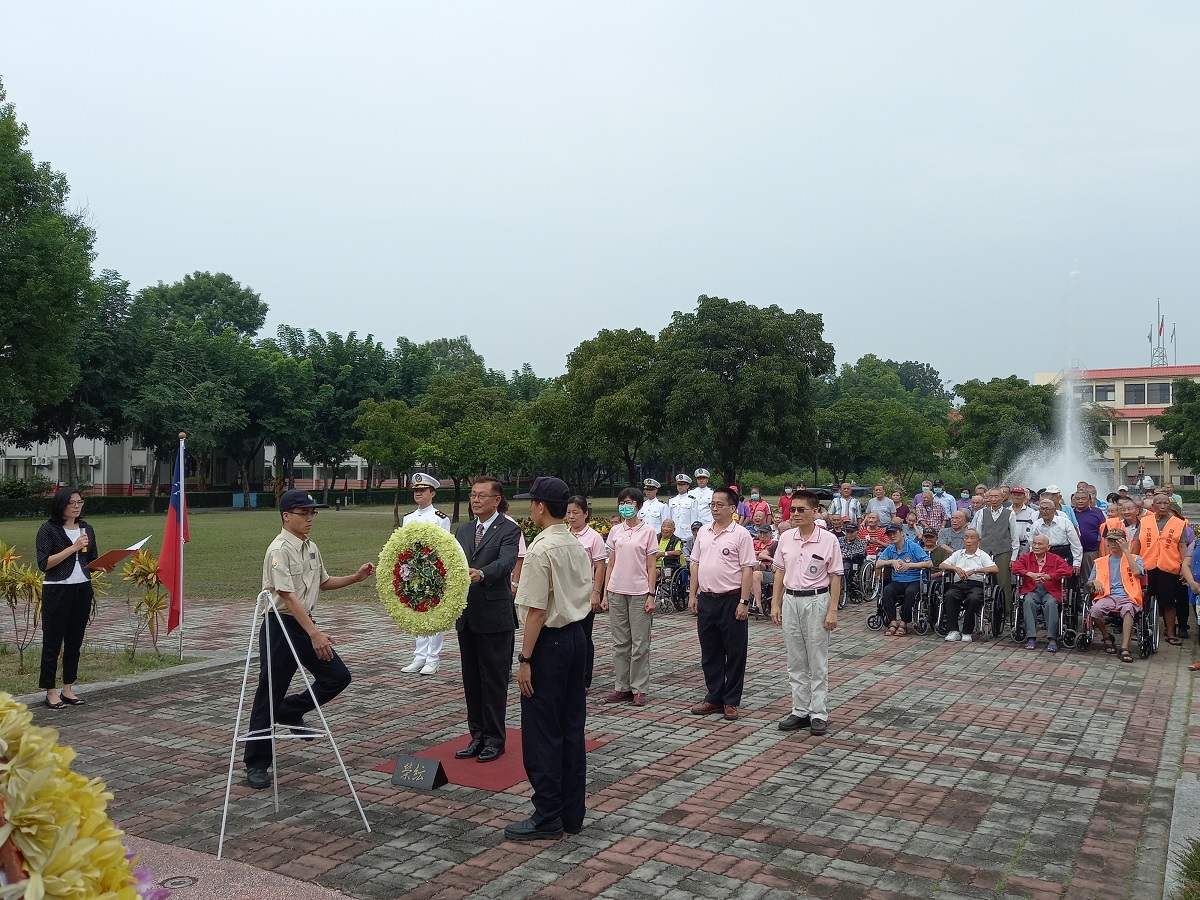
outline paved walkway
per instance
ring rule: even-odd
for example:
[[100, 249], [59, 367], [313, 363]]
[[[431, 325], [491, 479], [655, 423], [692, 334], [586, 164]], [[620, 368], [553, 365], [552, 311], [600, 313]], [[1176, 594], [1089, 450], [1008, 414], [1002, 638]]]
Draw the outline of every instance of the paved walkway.
[[[888, 639], [865, 631], [863, 607], [847, 611], [833, 641], [832, 721], [825, 738], [777, 732], [774, 722], [789, 711], [781, 634], [767, 622], [753, 622], [744, 718], [734, 724], [686, 713], [703, 692], [693, 620], [687, 613], [661, 615], [654, 627], [652, 703], [646, 708], [590, 706], [589, 735], [604, 744], [589, 755], [589, 815], [583, 833], [555, 843], [520, 844], [503, 841], [502, 826], [528, 814], [527, 782], [498, 795], [451, 784], [430, 794], [395, 789], [376, 765], [464, 733], [463, 703], [453, 636], [437, 677], [404, 676], [411, 643], [370, 606], [332, 601], [320, 613], [356, 680], [328, 711], [374, 831], [364, 831], [328, 745], [284, 743], [278, 816], [269, 794], [236, 785], [225, 855], [250, 866], [362, 898], [687, 897], [985, 898], [1030, 897], [1113, 898], [1161, 896], [1175, 783], [1181, 769], [1200, 771], [1191, 717], [1191, 649], [1164, 646], [1152, 661], [1124, 664], [1100, 653], [1029, 653], [1011, 642], [948, 645], [932, 637]], [[173, 847], [215, 855], [240, 665], [118, 688], [75, 710], [35, 712], [38, 722], [57, 726], [79, 753], [78, 770], [103, 778], [115, 793], [114, 816], [132, 835]], [[200, 603], [190, 611], [190, 647], [245, 651], [248, 605]], [[176, 892], [181, 899], [223, 896], [220, 870], [210, 856], [209, 878]], [[609, 641], [603, 618], [597, 624], [597, 691], [610, 689]], [[161, 878], [187, 874], [168, 856], [156, 861], [151, 843], [146, 860]], [[508, 725], [520, 726], [514, 689]]]

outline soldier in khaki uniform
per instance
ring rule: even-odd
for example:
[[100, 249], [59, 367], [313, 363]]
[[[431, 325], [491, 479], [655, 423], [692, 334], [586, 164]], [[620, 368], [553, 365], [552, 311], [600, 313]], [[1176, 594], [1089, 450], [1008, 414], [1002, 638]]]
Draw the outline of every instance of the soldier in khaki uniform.
[[272, 747], [270, 699], [274, 695], [274, 721], [301, 733], [308, 731], [302, 717], [315, 707], [307, 689], [285, 696], [298, 665], [283, 631], [285, 627], [302, 665], [314, 676], [313, 691], [319, 703], [325, 705], [349, 685], [352, 676], [333, 648], [333, 641], [317, 627], [312, 613], [320, 591], [338, 589], [372, 578], [376, 566], [365, 562], [354, 575], [333, 577], [325, 569], [317, 545], [308, 538], [319, 504], [304, 490], [289, 490], [282, 495], [279, 505], [283, 529], [268, 548], [264, 560], [262, 586], [272, 593], [282, 616], [267, 616], [260, 631], [260, 678], [250, 718], [250, 735], [260, 735], [259, 739], [247, 741], [244, 756], [248, 785], [259, 790], [271, 786]]
[[543, 530], [530, 542], [515, 603], [524, 632], [519, 656], [518, 683], [520, 688], [523, 761], [533, 792], [533, 816], [505, 828], [505, 837], [514, 840], [556, 839], [581, 830], [585, 816], [586, 768], [584, 729], [586, 719], [585, 682], [587, 663], [587, 639], [581, 622], [590, 613], [593, 584], [592, 562], [582, 545], [563, 522], [570, 492], [565, 482], [552, 476], [535, 478], [529, 492], [514, 499], [530, 499], [530, 519]]

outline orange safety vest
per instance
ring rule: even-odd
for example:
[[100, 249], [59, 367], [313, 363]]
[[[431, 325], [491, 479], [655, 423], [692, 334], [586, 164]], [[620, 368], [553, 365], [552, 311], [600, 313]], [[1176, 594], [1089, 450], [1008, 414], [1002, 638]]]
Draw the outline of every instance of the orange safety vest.
[[[1122, 558], [1120, 566], [1121, 582], [1127, 595], [1137, 607], [1142, 608], [1143, 604], [1143, 595], [1141, 583], [1137, 576], [1133, 571], [1127, 559], [1121, 554]], [[1109, 555], [1105, 554], [1096, 557], [1096, 574], [1095, 580], [1102, 590], [1096, 595], [1097, 599], [1111, 595], [1111, 575], [1108, 563]]]
[[1173, 515], [1169, 518], [1160, 533], [1155, 514], [1151, 512], [1142, 517], [1139, 534], [1141, 553], [1145, 567], [1176, 574], [1180, 572], [1182, 564], [1178, 545], [1188, 521]]
[[1102, 536], [1106, 535], [1109, 529], [1114, 528], [1126, 528], [1123, 521], [1120, 517], [1110, 517], [1099, 527], [1099, 534]]

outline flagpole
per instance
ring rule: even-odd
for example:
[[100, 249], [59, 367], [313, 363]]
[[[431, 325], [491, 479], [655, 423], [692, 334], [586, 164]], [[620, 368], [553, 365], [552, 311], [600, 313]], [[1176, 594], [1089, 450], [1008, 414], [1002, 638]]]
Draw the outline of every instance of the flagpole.
[[180, 615], [179, 628], [179, 661], [183, 661], [184, 613], [184, 542], [185, 530], [184, 526], [186, 505], [185, 500], [185, 442], [187, 434], [181, 431], [179, 435], [178, 461], [180, 492], [180, 502], [179, 509], [176, 514], [180, 517], [178, 532], [178, 582]]

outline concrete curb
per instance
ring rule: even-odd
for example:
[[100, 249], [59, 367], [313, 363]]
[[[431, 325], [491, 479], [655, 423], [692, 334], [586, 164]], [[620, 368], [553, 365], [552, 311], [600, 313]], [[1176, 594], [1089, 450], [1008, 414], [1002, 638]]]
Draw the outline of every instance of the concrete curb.
[[[226, 652], [209, 652], [201, 651], [192, 655], [208, 657], [199, 661], [129, 676], [125, 678], [107, 682], [90, 683], [81, 687], [81, 692], [91, 696], [138, 684], [174, 676], [209, 671], [229, 666], [236, 663], [244, 664], [245, 655]], [[44, 690], [36, 693], [18, 696], [14, 698], [28, 706], [40, 705], [46, 696]]]

